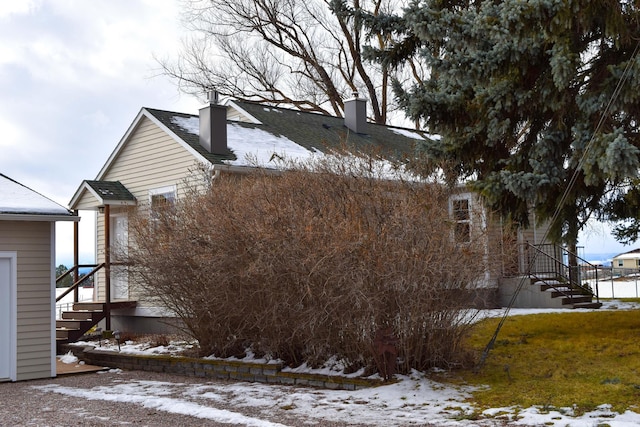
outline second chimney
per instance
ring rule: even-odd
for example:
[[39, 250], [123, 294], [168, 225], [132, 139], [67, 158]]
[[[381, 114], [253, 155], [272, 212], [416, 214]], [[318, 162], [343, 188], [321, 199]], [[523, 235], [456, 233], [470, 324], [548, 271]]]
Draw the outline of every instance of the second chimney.
[[355, 133], [366, 133], [367, 128], [366, 107], [366, 100], [359, 98], [358, 92], [353, 92], [353, 98], [344, 101], [345, 122], [345, 126]]
[[209, 105], [204, 107], [199, 110], [199, 139], [200, 143], [209, 153], [216, 154], [228, 154], [227, 139], [227, 107], [218, 104], [218, 93], [214, 91], [209, 93]]

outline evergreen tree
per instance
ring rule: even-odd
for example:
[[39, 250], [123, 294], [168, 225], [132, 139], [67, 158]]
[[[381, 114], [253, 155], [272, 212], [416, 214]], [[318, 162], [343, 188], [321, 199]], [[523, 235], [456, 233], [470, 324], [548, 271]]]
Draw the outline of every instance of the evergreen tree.
[[[56, 283], [56, 287], [62, 288], [66, 288], [70, 287], [73, 283], [73, 276], [70, 274], [65, 277]], [[56, 267], [56, 278], [58, 278], [68, 271], [68, 269], [65, 265], [61, 264]]]
[[401, 64], [405, 55], [419, 52], [431, 67], [430, 77], [409, 87], [396, 80], [394, 90], [408, 116], [425, 124], [430, 132], [439, 134], [443, 138], [426, 143], [423, 149], [433, 161], [433, 169], [446, 162], [452, 180], [466, 180], [496, 209], [524, 225], [528, 224], [528, 212], [532, 208], [538, 220], [550, 220], [560, 208], [549, 234], [551, 241], [567, 243], [574, 250], [580, 229], [591, 215], [618, 220], [605, 207], [610, 202], [622, 199], [634, 186], [631, 180], [637, 175], [640, 157], [638, 127], [640, 120], [640, 61], [636, 55], [640, 31], [640, 8], [635, 2], [607, 0], [506, 0], [502, 1], [416, 0], [405, 10], [402, 25], [392, 19], [389, 31], [404, 32], [409, 50], [399, 48], [375, 52], [371, 56], [391, 64]]

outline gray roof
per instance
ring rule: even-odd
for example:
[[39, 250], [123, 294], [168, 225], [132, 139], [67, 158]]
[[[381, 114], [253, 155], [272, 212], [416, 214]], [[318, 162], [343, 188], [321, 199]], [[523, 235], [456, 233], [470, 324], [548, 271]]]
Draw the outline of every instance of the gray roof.
[[130, 201], [135, 202], [136, 200], [132, 193], [119, 181], [92, 181], [86, 180], [85, 183], [94, 191], [100, 196], [102, 200], [106, 202], [111, 201]]
[[[278, 137], [284, 137], [309, 150], [326, 152], [342, 148], [354, 149], [358, 151], [370, 152], [374, 150], [387, 158], [400, 158], [413, 154], [415, 146], [420, 138], [426, 138], [426, 134], [416, 131], [397, 127], [368, 123], [366, 134], [352, 132], [345, 126], [343, 118], [300, 111], [250, 102], [233, 101], [232, 102], [261, 123], [233, 122], [238, 126], [249, 129], [259, 129]], [[146, 110], [211, 163], [218, 164], [237, 159], [233, 153], [225, 155], [212, 154], [200, 145], [197, 134], [186, 130], [175, 122], [176, 117], [187, 119], [199, 117], [195, 115], [145, 108]]]

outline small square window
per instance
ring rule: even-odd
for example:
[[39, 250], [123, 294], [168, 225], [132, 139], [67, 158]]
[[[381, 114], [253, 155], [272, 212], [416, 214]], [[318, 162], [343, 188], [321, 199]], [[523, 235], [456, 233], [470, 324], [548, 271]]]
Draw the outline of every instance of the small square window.
[[624, 263], [623, 260], [620, 259], [617, 261], [618, 267], [623, 267]]
[[176, 199], [176, 194], [175, 187], [166, 187], [157, 189], [150, 190], [150, 198], [151, 218], [158, 219], [158, 213], [162, 210], [172, 209], [174, 207]]

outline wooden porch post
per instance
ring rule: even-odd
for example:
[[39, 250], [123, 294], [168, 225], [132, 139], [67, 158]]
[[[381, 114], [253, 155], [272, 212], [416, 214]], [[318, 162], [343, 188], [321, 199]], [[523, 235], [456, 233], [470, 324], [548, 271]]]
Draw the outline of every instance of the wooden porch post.
[[[73, 283], [76, 283], [79, 279], [79, 271], [78, 267], [79, 263], [79, 221], [74, 221], [73, 225], [74, 229], [73, 228], [74, 235], [73, 233], [74, 245], [74, 265], [75, 269], [73, 273]], [[79, 302], [79, 290], [77, 286], [74, 291], [74, 302]], [[74, 215], [78, 217], [78, 210], [74, 210]]]
[[111, 273], [110, 269], [111, 265], [110, 248], [110, 207], [107, 203], [104, 208], [104, 234], [105, 270], [105, 324], [106, 330], [111, 330], [110, 308], [111, 308], [111, 288], [110, 284], [111, 280]]

